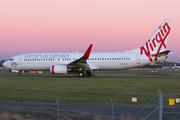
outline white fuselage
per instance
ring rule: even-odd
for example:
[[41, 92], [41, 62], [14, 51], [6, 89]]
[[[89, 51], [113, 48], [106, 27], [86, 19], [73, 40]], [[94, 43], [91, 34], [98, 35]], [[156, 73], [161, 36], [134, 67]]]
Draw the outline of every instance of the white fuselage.
[[[33, 54], [25, 54], [12, 57], [10, 60], [3, 64], [7, 67], [10, 69], [15, 70], [45, 70], [49, 71], [51, 66], [54, 65], [67, 65], [72, 62], [81, 57], [84, 53], [37, 53]], [[87, 62], [88, 65], [90, 65], [91, 70], [118, 70], [125, 69], [142, 66], [143, 65], [151, 64], [152, 62], [148, 59], [146, 55], [140, 55], [140, 53], [138, 52], [103, 52], [101, 53], [91, 53], [89, 57], [86, 62]], [[159, 61], [165, 58], [165, 57], [161, 58], [158, 58], [158, 62]]]
[[175, 66], [173, 67], [171, 68], [173, 69], [180, 69], [180, 66]]

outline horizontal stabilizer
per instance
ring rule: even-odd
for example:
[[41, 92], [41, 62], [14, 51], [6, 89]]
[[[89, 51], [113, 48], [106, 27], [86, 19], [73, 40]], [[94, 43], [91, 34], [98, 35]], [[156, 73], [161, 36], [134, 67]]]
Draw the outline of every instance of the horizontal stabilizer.
[[167, 54], [170, 55], [177, 53], [175, 52], [173, 52], [171, 53]]
[[157, 57], [166, 56], [170, 51], [171, 50], [167, 50], [156, 54], [150, 55], [153, 56], [159, 56]]

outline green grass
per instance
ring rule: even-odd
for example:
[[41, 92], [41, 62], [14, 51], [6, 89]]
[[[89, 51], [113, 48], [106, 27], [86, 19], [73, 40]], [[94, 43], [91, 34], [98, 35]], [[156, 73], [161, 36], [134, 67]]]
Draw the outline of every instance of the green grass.
[[154, 75], [159, 75], [168, 77], [166, 76], [180, 76], [180, 72], [160, 72], [158, 73], [154, 73]]
[[[148, 102], [153, 96], [158, 95], [158, 89], [161, 89], [162, 93], [167, 96], [164, 97], [164, 101], [172, 94], [179, 94], [180, 92], [180, 86], [179, 88], [180, 80], [178, 79], [164, 79], [160, 80], [156, 79], [136, 79], [135, 77], [138, 75], [134, 75], [134, 78], [125, 79], [126, 78], [113, 78], [109, 79], [105, 78], [51, 78], [12, 78], [6, 78], [0, 77], [0, 100], [17, 101], [18, 91], [19, 87], [19, 101], [41, 101], [41, 88], [42, 90], [42, 98], [43, 102], [55, 102], [56, 99], [60, 99], [62, 103], [68, 103], [69, 101], [72, 103], [82, 103], [95, 104], [95, 94], [96, 96], [96, 104], [103, 104], [110, 105], [110, 99], [117, 99], [116, 105], [125, 105], [126, 97], [125, 90], [127, 93], [127, 101], [129, 105], [142, 105]], [[138, 103], [132, 103], [131, 100], [132, 97], [138, 97]], [[153, 101], [154, 104], [158, 104], [158, 99]], [[175, 97], [180, 97], [179, 95]], [[100, 75], [104, 74], [97, 74]], [[96, 90], [96, 95], [95, 93]]]

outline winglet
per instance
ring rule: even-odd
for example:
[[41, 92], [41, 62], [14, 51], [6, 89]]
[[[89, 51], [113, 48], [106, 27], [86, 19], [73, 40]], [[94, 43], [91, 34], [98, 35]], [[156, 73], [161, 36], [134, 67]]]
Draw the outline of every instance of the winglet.
[[92, 48], [93, 44], [91, 44], [85, 53], [82, 58], [84, 58], [88, 59], [89, 56]]

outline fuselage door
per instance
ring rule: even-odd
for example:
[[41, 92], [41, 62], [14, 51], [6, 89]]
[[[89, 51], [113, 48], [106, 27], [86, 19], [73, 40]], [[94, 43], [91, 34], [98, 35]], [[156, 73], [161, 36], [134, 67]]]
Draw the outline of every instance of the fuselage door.
[[21, 55], [18, 59], [18, 64], [21, 65], [22, 65], [22, 57]]
[[136, 57], [136, 60], [137, 64], [141, 64], [141, 55], [139, 53]]

